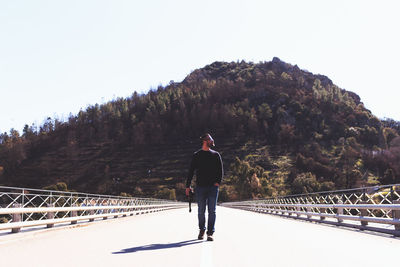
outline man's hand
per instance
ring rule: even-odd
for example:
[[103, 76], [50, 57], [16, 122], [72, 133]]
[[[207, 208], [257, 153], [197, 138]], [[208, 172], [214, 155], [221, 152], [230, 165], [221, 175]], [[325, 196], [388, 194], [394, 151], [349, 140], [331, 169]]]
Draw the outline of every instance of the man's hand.
[[189, 197], [189, 193], [191, 190], [191, 188], [186, 188], [186, 193], [185, 191], [187, 197], [188, 195]]
[[219, 187], [221, 185], [218, 183], [216, 183], [213, 185]]

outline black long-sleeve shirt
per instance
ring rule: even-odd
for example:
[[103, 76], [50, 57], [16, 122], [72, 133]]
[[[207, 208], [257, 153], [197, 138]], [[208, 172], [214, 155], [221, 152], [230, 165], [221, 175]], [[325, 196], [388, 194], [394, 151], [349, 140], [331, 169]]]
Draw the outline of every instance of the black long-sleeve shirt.
[[221, 157], [218, 152], [213, 150], [205, 151], [201, 149], [201, 150], [196, 151], [193, 155], [190, 166], [189, 171], [186, 182], [186, 187], [190, 187], [192, 179], [196, 172], [196, 186], [213, 186], [216, 182], [220, 184], [223, 176], [223, 165]]

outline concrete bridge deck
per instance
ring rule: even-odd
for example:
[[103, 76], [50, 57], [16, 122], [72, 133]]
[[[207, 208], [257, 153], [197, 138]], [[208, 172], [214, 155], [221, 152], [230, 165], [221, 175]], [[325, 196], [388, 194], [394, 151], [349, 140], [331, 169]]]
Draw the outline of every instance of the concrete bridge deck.
[[197, 207], [189, 214], [187, 209], [170, 210], [162, 212], [90, 223], [81, 223], [74, 227], [58, 227], [53, 229], [0, 235], [0, 266], [144, 266], [223, 267], [248, 266], [268, 266], [275, 267], [282, 266], [305, 267], [320, 266], [380, 266], [384, 264], [396, 265], [400, 244], [400, 238], [324, 225], [221, 207], [217, 207], [217, 217], [215, 242], [197, 241]]

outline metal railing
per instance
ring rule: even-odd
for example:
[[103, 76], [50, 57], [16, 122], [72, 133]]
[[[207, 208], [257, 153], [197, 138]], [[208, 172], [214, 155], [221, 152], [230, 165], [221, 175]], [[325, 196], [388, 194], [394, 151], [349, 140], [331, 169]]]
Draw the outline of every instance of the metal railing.
[[392, 234], [398, 236], [400, 235], [400, 184], [369, 187], [337, 191], [320, 192], [308, 194], [296, 195], [258, 200], [223, 203], [222, 206], [247, 210], [262, 213], [266, 213], [284, 216], [294, 218], [321, 222], [351, 227], [360, 229]]
[[79, 221], [83, 221], [87, 220], [91, 222], [99, 218], [106, 219], [112, 217], [117, 218], [123, 215], [123, 217], [165, 210], [186, 207], [185, 203], [173, 201], [147, 198], [138, 198], [115, 196], [70, 192], [44, 190], [24, 188], [8, 187], [0, 186], [0, 230], [7, 230], [11, 229], [13, 233], [19, 232], [21, 228], [44, 225], [51, 229], [55, 224], [68, 223], [75, 224]]

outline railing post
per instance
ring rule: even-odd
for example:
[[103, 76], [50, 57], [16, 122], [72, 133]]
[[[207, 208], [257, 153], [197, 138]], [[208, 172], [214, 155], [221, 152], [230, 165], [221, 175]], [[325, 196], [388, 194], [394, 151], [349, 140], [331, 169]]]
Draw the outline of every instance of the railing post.
[[134, 208], [133, 210], [132, 206], [136, 205], [135, 202], [131, 201], [130, 202], [129, 204], [130, 208], [127, 210], [130, 212], [130, 216], [133, 216], [134, 214]]
[[[342, 211], [344, 210], [343, 207], [338, 207], [337, 210], [337, 216], [339, 216], [343, 215], [344, 212]], [[342, 196], [339, 200], [338, 198], [338, 202], [339, 206], [341, 204], [343, 204]], [[337, 218], [338, 222], [338, 223], [342, 223], [343, 221], [343, 219], [339, 218]]]
[[[48, 212], [46, 216], [47, 219], [49, 220], [54, 219], [55, 215], [55, 213], [53, 212]], [[47, 228], [50, 228], [54, 227], [54, 223], [49, 223], [48, 225], [47, 223]], [[55, 205], [53, 204], [48, 204], [47, 207], [55, 207]]]
[[[306, 207], [307, 217], [307, 219], [312, 219], [310, 218], [313, 216], [309, 215], [310, 210], [311, 212], [311, 208], [310, 207]], [[307, 200], [306, 205], [309, 205], [310, 203], [310, 202], [307, 197]]]
[[[71, 213], [71, 217], [77, 217], [78, 212], [75, 210], [71, 210], [70, 215]], [[71, 224], [77, 224], [77, 220], [73, 220], [72, 222], [71, 220]], [[71, 207], [76, 207], [76, 205], [72, 205]]]
[[22, 189], [22, 203], [21, 201], [22, 205], [21, 207], [24, 207], [25, 201], [25, 191], [26, 190]]
[[[91, 207], [93, 206], [93, 202], [92, 201], [89, 197], [87, 193], [86, 196], [86, 197], [84, 201], [84, 202], [86, 206]], [[91, 209], [87, 212], [90, 216], [94, 215], [94, 210]], [[94, 218], [90, 218], [89, 221], [89, 222], [93, 222], [94, 220]]]
[[326, 208], [320, 208], [320, 215], [321, 213], [320, 219], [321, 221], [326, 219], [326, 217], [322, 215], [326, 213]]
[[[21, 222], [22, 220], [22, 213], [15, 213], [17, 214], [12, 214], [12, 220], [13, 224], [15, 222]], [[20, 232], [21, 227], [15, 227], [17, 228], [12, 228], [12, 233], [16, 233]], [[13, 208], [20, 208], [23, 206], [20, 204], [13, 204]]]
[[[95, 210], [90, 210], [89, 213], [90, 215], [94, 215], [95, 214]], [[94, 218], [90, 218], [89, 221], [89, 222], [93, 222], [94, 220]]]
[[[123, 216], [123, 217], [127, 217], [127, 214], [126, 214], [128, 211], [128, 209], [126, 208], [124, 208], [123, 211], [125, 214]], [[122, 204], [123, 206], [127, 206], [129, 204], [125, 201], [123, 201]]]
[[[119, 213], [119, 209], [113, 209], [112, 208], [111, 213], [116, 213], [114, 212]], [[114, 206], [119, 206], [119, 202], [118, 204], [113, 200], [111, 204]], [[114, 215], [114, 218], [118, 218], [118, 215]]]
[[[366, 209], [361, 209], [361, 217], [367, 217], [368, 215], [368, 210]], [[361, 224], [363, 226], [367, 226], [368, 224], [368, 222], [367, 221], [363, 221], [362, 219]], [[367, 204], [367, 201], [361, 201], [360, 204]]]
[[306, 207], [307, 217], [307, 219], [312, 219], [310, 218], [313, 216], [309, 215], [310, 210], [311, 212], [311, 208], [310, 207]]
[[137, 207], [134, 209], [136, 212], [135, 216], [136, 215], [139, 215], [140, 214], [139, 210], [141, 209]]
[[[400, 210], [393, 210], [393, 219], [400, 219]], [[399, 231], [400, 230], [400, 226], [399, 224], [395, 224], [395, 230]], [[400, 204], [400, 200], [395, 200], [394, 199], [393, 204]]]
[[103, 220], [107, 220], [108, 218], [108, 216], [106, 214], [108, 214], [110, 210], [109, 209], [105, 209], [105, 211], [103, 208], [103, 214], [105, 214], [105, 215], [104, 217], [103, 215]]
[[395, 204], [394, 203], [394, 195], [393, 197], [394, 193], [394, 189], [392, 185], [390, 188], [390, 199], [391, 203]]

